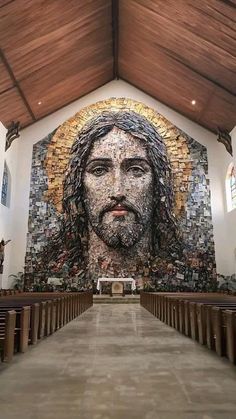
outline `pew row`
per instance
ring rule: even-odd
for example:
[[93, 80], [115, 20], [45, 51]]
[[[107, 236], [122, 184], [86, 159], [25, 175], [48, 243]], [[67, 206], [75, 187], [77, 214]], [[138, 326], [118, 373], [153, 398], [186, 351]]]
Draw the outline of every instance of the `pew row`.
[[215, 293], [150, 293], [142, 292], [140, 298], [140, 304], [156, 317], [181, 333], [195, 340], [213, 350], [220, 356], [226, 356], [232, 363], [236, 364], [236, 297], [231, 295], [227, 295]]
[[1, 360], [5, 362], [10, 362], [12, 359], [14, 352], [14, 340], [15, 336], [16, 318], [16, 312], [13, 310], [5, 313], [1, 313], [0, 316], [0, 346]]
[[1, 360], [4, 362], [11, 362], [14, 353], [21, 352], [26, 352], [29, 344], [35, 345], [41, 339], [50, 335], [81, 314], [93, 305], [93, 296], [91, 291], [79, 293], [20, 293], [12, 295], [8, 294], [4, 296], [0, 297], [0, 346]]

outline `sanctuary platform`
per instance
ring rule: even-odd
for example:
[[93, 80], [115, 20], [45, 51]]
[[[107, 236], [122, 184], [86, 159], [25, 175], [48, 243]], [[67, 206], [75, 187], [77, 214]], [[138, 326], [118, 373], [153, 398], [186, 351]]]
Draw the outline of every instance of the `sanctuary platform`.
[[115, 296], [111, 296], [107, 294], [103, 294], [101, 295], [93, 295], [93, 303], [96, 304], [139, 304], [140, 302], [140, 295], [135, 295]]

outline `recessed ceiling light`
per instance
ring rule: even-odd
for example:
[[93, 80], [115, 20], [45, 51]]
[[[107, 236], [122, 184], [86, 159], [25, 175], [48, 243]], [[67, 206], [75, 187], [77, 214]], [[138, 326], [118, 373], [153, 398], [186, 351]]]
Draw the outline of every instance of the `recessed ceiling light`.
[[193, 106], [196, 104], [196, 100], [192, 100], [191, 103]]
[[41, 105], [43, 103], [40, 101], [39, 100], [38, 105]]

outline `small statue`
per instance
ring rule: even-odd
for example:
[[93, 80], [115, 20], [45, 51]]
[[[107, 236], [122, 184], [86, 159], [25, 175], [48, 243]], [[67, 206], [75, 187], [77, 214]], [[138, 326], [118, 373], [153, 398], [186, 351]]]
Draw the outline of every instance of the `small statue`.
[[0, 273], [2, 273], [3, 269], [4, 256], [5, 248], [5, 247], [11, 240], [4, 241], [3, 237], [0, 243]]

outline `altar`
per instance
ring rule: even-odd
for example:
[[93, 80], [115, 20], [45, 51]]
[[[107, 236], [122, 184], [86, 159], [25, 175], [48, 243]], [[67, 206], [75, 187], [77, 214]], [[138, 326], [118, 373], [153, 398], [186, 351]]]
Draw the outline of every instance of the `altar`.
[[133, 292], [136, 288], [136, 284], [134, 279], [132, 278], [120, 278], [122, 277], [117, 278], [101, 277], [102, 278], [98, 278], [97, 285], [97, 289], [101, 296], [102, 290], [102, 282], [119, 282], [124, 284], [125, 283], [131, 283], [131, 288]]

